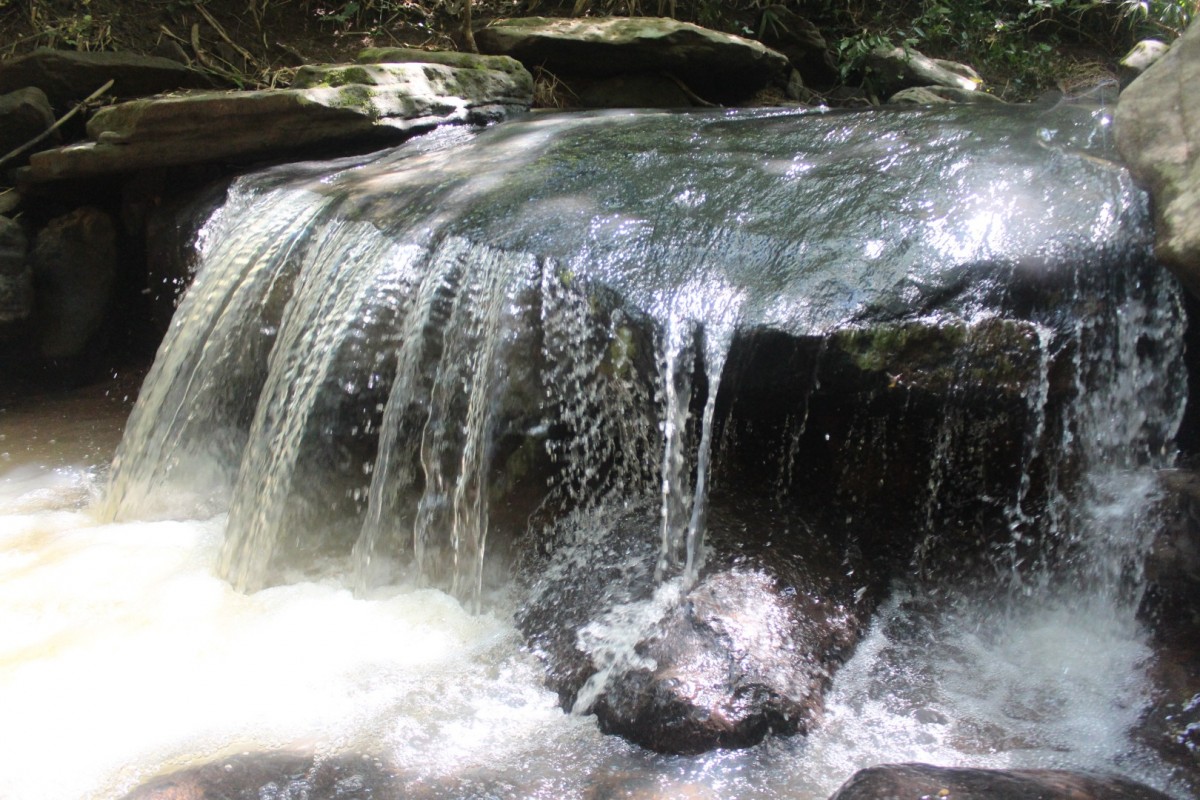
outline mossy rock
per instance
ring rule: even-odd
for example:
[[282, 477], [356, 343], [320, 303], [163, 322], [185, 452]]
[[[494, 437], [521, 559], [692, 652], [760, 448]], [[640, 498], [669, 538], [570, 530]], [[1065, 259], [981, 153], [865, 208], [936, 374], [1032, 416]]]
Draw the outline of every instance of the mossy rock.
[[428, 63], [444, 65], [462, 69], [495, 70], [512, 74], [525, 69], [517, 60], [507, 56], [483, 55], [450, 51], [428, 51], [411, 48], [368, 48], [361, 51], [355, 59], [360, 64], [415, 63]]

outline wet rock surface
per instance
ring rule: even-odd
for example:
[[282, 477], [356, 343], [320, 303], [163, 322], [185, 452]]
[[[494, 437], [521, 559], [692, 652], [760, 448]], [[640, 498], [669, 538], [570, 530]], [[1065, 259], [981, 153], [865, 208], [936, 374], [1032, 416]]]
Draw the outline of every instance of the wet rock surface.
[[1169, 800], [1169, 796], [1151, 788], [1125, 778], [1055, 770], [998, 770], [936, 767], [924, 764], [894, 764], [860, 770], [829, 800], [893, 800], [897, 798], [952, 798], [956, 800], [1121, 800]]
[[1163, 501], [1164, 523], [1152, 546], [1144, 567], [1147, 592], [1142, 605], [1142, 613], [1160, 628], [1170, 631], [1200, 629], [1200, 473], [1191, 468], [1161, 472], [1161, 483], [1166, 495]]
[[372, 758], [345, 756], [319, 759], [305, 754], [259, 753], [235, 756], [152, 779], [125, 796], [123, 800], [271, 800], [289, 800], [293, 798], [320, 798], [324, 800], [399, 800], [408, 796], [393, 769]]
[[[602, 729], [659, 752], [684, 753], [752, 746], [769, 734], [787, 735], [806, 732], [823, 706], [823, 691], [860, 636], [877, 596], [837, 572], [844, 565], [832, 548], [806, 530], [790, 539], [779, 518], [744, 508], [717, 507], [710, 518], [708, 560], [696, 584], [688, 590], [677, 581], [656, 587], [653, 568], [658, 558], [657, 531], [639, 525], [635, 514], [617, 522], [607, 538], [580, 546], [562, 545], [531, 587], [532, 599], [518, 616], [518, 624], [546, 665], [551, 685], [566, 708], [595, 712]], [[588, 563], [586, 571], [572, 568], [575, 563]]]

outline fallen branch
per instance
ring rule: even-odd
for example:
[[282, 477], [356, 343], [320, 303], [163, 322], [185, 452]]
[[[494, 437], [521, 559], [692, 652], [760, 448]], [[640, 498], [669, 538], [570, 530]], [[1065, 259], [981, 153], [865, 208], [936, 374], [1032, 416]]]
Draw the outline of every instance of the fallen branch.
[[256, 58], [247, 50], [234, 41], [220, 24], [202, 4], [198, 4], [194, 7], [205, 19], [221, 38], [225, 40], [247, 63], [257, 69], [261, 68], [261, 66]]
[[60, 128], [88, 104], [106, 93], [114, 84], [114, 80], [110, 80], [67, 112], [52, 125], [40, 134], [19, 147], [0, 157], [0, 166], [13, 159], [43, 141]]
[[687, 98], [698, 106], [703, 107], [716, 108], [720, 105], [708, 101], [702, 98], [698, 95], [683, 81], [671, 73], [664, 72], [663, 75], [677, 85]]

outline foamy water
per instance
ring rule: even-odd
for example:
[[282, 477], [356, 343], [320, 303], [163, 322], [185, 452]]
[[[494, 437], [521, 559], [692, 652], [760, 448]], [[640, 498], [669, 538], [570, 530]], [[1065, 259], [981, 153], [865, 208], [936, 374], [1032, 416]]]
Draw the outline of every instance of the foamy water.
[[1089, 768], [1121, 772], [1171, 791], [1168, 770], [1132, 744], [1128, 733], [1149, 698], [1143, 666], [1151, 652], [1137, 627], [1099, 609], [1059, 604], [991, 615], [977, 609], [929, 611], [901, 594], [884, 608], [875, 627], [837, 679], [821, 729], [808, 740], [772, 740], [755, 749], [691, 758], [652, 756], [599, 733], [590, 717], [565, 715], [541, 684], [538, 664], [523, 651], [502, 599], [489, 612], [474, 616], [441, 591], [394, 587], [356, 598], [338, 576], [351, 574], [348, 565], [326, 564], [325, 577], [245, 595], [214, 575], [225, 519], [99, 525], [79, 503], [94, 494], [94, 472], [62, 468], [0, 474], [0, 797], [10, 800], [115, 799], [157, 773], [247, 752], [281, 749], [321, 754], [365, 754], [385, 760], [410, 780], [430, 787], [446, 781], [445, 797], [472, 796], [463, 780], [474, 775], [505, 797], [580, 797], [599, 781], [636, 785], [660, 796], [825, 798], [857, 768], [904, 759], [951, 765]]

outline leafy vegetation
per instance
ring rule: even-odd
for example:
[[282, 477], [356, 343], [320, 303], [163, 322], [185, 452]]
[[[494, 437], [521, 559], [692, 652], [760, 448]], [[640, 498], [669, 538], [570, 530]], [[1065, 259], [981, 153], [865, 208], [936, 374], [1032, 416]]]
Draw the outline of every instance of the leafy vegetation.
[[[135, 5], [119, 0], [0, 0], [0, 56], [41, 45], [82, 49], [177, 49], [182, 56], [244, 85], [273, 85], [281, 69], [302, 59], [328, 58], [366, 46], [402, 45], [446, 49], [471, 49], [471, 14], [478, 25], [499, 16], [645, 15], [668, 16], [751, 37], [768, 38], [787, 33], [785, 20], [789, 11], [814, 23], [834, 51], [843, 84], [870, 87], [866, 56], [879, 45], [900, 46], [970, 64], [984, 75], [992, 91], [1012, 99], [1028, 98], [1046, 88], [1066, 89], [1111, 75], [1115, 61], [1142, 37], [1173, 38], [1191, 22], [1200, 0], [890, 0], [605, 0], [149, 0]], [[136, 23], [145, 29], [139, 36], [130, 31]]]

